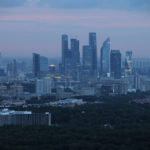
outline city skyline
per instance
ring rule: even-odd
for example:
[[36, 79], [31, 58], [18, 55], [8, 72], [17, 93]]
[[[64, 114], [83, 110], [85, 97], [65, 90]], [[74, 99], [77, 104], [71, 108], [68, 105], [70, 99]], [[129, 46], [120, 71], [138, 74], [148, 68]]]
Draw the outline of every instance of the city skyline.
[[150, 134], [150, 51], [150, 0], [0, 0], [0, 108], [0, 140], [0, 150], [16, 150], [20, 149], [27, 150], [34, 150], [38, 149], [45, 150], [110, 150], [149, 150], [150, 144], [149, 140]]
[[74, 1], [62, 0], [61, 2], [55, 1], [25, 0], [20, 1], [16, 0], [12, 1], [8, 0], [0, 0], [0, 7], [0, 50], [4, 56], [8, 56], [19, 57], [23, 56], [26, 57], [31, 57], [31, 53], [34, 52], [50, 57], [61, 57], [61, 34], [68, 34], [70, 39], [77, 38], [80, 42], [80, 53], [81, 53], [83, 45], [87, 45], [88, 41], [87, 37], [89, 32], [95, 32], [97, 35], [97, 56], [99, 56], [101, 46], [104, 41], [107, 37], [111, 37], [111, 49], [119, 49], [123, 53], [126, 51], [131, 49], [136, 57], [150, 57], [149, 53], [150, 25], [150, 4], [147, 0], [143, 0], [142, 2], [138, 0], [130, 2], [129, 0], [125, 2], [118, 0], [114, 0], [114, 4], [110, 4], [110, 0], [104, 1], [105, 0], [89, 1]]

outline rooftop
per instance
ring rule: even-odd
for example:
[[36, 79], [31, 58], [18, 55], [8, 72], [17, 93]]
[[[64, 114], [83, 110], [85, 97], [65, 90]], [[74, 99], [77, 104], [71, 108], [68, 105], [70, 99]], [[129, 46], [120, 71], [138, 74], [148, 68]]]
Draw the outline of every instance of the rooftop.
[[30, 111], [18, 111], [10, 110], [5, 108], [5, 109], [0, 110], [0, 115], [7, 115], [20, 114], [32, 114], [32, 112]]

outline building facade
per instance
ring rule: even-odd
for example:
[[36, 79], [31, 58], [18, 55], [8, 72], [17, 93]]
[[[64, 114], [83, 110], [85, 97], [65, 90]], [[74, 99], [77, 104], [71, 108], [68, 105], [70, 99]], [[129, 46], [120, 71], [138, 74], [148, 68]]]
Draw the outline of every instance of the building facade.
[[90, 46], [88, 45], [84, 46], [83, 45], [82, 57], [83, 57], [82, 61], [83, 59], [82, 64], [82, 65], [83, 77], [84, 75], [83, 79], [89, 79], [91, 77], [92, 73], [92, 50]]
[[48, 70], [48, 58], [43, 56], [40, 56], [40, 72], [47, 72]]
[[66, 70], [67, 63], [66, 65], [67, 62], [68, 52], [68, 35], [64, 34], [62, 36], [62, 73], [65, 74]]
[[71, 71], [71, 73], [74, 80], [79, 80], [80, 68], [80, 57], [79, 44], [79, 40], [75, 39], [71, 39], [71, 50], [73, 58], [72, 56]]
[[115, 78], [116, 79], [120, 79], [121, 77], [121, 54], [119, 50], [111, 50], [110, 59], [110, 64], [111, 76]]
[[33, 74], [35, 78], [39, 78], [40, 76], [40, 55], [35, 53], [33, 53]]
[[92, 72], [95, 77], [97, 77], [97, 44], [96, 37], [96, 33], [89, 33], [89, 46], [91, 47], [92, 53]]
[[43, 113], [33, 113], [30, 111], [17, 111], [5, 109], [4, 109], [0, 111], [0, 126], [8, 125], [12, 125], [27, 126], [43, 125], [47, 125], [50, 126], [51, 124], [51, 114], [49, 112]]
[[101, 49], [101, 55], [100, 59], [101, 57], [100, 62], [100, 68], [101, 72], [100, 70], [102, 76], [108, 76], [106, 75], [110, 73], [110, 38], [107, 38], [103, 43], [103, 45]]
[[125, 62], [125, 76], [129, 76], [132, 75], [133, 67], [132, 54], [133, 54], [132, 51], [126, 51]]
[[47, 95], [51, 94], [52, 84], [52, 78], [48, 77], [43, 77], [45, 78], [39, 79], [36, 81], [36, 91], [37, 95], [41, 96], [42, 95]]

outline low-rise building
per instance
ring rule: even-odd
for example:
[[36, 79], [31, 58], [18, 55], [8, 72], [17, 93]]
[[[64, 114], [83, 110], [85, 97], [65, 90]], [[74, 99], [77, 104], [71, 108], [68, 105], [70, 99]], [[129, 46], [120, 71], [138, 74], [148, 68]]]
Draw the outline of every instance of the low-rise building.
[[51, 114], [49, 112], [43, 113], [33, 113], [30, 111], [17, 111], [5, 109], [4, 109], [0, 111], [0, 126], [7, 125], [16, 125], [23, 126], [40, 125], [46, 125], [50, 126], [51, 124]]

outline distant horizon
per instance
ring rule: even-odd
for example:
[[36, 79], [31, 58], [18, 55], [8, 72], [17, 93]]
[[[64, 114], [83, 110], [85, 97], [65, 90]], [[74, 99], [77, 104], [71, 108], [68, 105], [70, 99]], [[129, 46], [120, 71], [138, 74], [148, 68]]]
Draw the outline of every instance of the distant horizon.
[[[15, 57], [11, 56], [10, 57], [4, 56], [2, 56], [2, 59], [31, 59], [31, 61], [33, 57], [31, 56], [33, 55], [24, 57], [19, 56]], [[135, 57], [133, 53], [133, 57], [131, 58], [136, 59], [150, 59], [150, 57]], [[45, 56], [45, 57], [47, 57], [49, 59], [57, 59], [61, 60], [62, 59], [60, 55], [60, 57], [49, 57]], [[122, 58], [125, 59], [125, 55], [122, 55]], [[100, 61], [100, 57], [96, 57], [98, 58], [98, 61]], [[80, 60], [82, 60], [82, 57], [80, 57]], [[44, 56], [45, 55], [42, 55], [40, 56]], [[39, 54], [39, 53], [38, 52], [38, 54]], [[121, 52], [121, 54], [122, 54], [122, 53]]]

